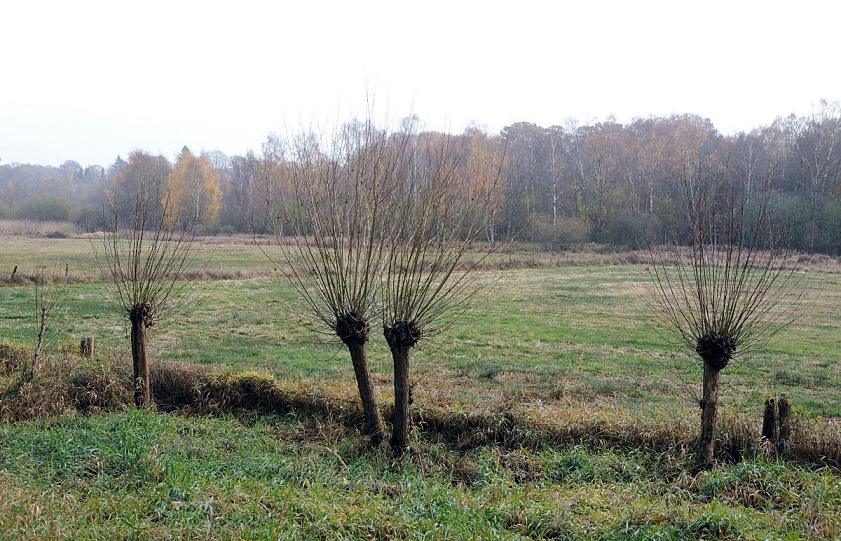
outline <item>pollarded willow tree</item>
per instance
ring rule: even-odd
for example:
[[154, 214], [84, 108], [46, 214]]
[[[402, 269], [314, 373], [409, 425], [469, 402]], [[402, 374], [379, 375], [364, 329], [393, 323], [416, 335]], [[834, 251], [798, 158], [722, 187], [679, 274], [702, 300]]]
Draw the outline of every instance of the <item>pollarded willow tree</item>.
[[328, 138], [304, 134], [289, 139], [284, 175], [287, 183], [281, 207], [282, 215], [275, 222], [274, 230], [285, 262], [275, 262], [279, 268], [288, 268], [292, 283], [305, 306], [315, 327], [340, 340], [348, 348], [365, 417], [366, 431], [375, 445], [382, 443], [385, 433], [366, 354], [371, 322], [376, 318], [378, 292], [382, 270], [387, 258], [387, 245], [393, 225], [395, 187], [407, 170], [408, 134], [392, 134], [378, 127], [370, 114], [367, 119], [342, 126]]
[[173, 315], [187, 303], [191, 284], [185, 273], [198, 252], [195, 237], [195, 223], [177, 225], [168, 217], [173, 207], [167, 190], [162, 200], [158, 202], [158, 193], [148, 188], [163, 180], [145, 178], [138, 184], [130, 212], [119, 208], [117, 197], [113, 199], [108, 231], [104, 234], [100, 251], [96, 250], [97, 260], [108, 279], [108, 287], [114, 302], [118, 304], [129, 321], [133, 371], [135, 403], [137, 407], [150, 407], [152, 403], [147, 345], [147, 332], [149, 328]]
[[491, 242], [480, 242], [494, 222], [497, 182], [504, 153], [498, 152], [478, 169], [465, 142], [437, 134], [422, 134], [413, 146], [412, 165], [395, 193], [394, 229], [382, 280], [382, 313], [383, 331], [393, 358], [395, 403], [391, 448], [398, 456], [407, 451], [410, 425], [410, 352], [422, 339], [427, 338], [451, 324], [467, 305], [482, 283], [474, 272], [487, 255], [497, 247]]
[[653, 282], [653, 293], [646, 299], [657, 318], [676, 340], [676, 345], [701, 361], [703, 368], [699, 454], [703, 464], [712, 465], [715, 459], [715, 444], [721, 372], [735, 360], [757, 352], [770, 338], [792, 322], [802, 293], [795, 260], [785, 246], [783, 226], [774, 223], [768, 211], [769, 190], [754, 191], [750, 200], [725, 172], [719, 181], [705, 175], [703, 167], [697, 166], [684, 178], [683, 193], [692, 237], [688, 245], [649, 246], [649, 273]]

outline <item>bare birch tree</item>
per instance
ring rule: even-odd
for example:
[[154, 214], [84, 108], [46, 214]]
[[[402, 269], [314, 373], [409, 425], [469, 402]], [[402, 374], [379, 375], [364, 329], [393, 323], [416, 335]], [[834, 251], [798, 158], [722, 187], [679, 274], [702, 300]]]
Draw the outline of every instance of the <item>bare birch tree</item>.
[[837, 182], [841, 176], [841, 102], [828, 103], [822, 100], [819, 110], [808, 117], [794, 118], [792, 127], [794, 135], [792, 142], [793, 150], [804, 171], [804, 177], [802, 181], [805, 186], [809, 205], [809, 249], [814, 250], [819, 227], [818, 218], [820, 201]]

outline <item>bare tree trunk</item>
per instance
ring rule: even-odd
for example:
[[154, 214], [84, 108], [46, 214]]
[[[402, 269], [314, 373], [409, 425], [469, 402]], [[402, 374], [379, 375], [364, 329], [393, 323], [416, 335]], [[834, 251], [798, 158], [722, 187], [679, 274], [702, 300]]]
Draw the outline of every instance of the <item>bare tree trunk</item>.
[[653, 215], [654, 211], [654, 200], [653, 193], [654, 189], [653, 180], [650, 179], [648, 189], [649, 187], [648, 208], [648, 213]]
[[41, 354], [43, 347], [46, 330], [47, 313], [45, 308], [41, 308], [39, 314], [39, 325], [36, 346], [33, 356], [33, 360], [31, 368], [31, 373], [34, 375], [39, 371], [40, 367]]
[[138, 408], [143, 407], [149, 407], [151, 403], [150, 381], [149, 370], [147, 359], [146, 342], [146, 323], [142, 317], [131, 317], [131, 339], [134, 381], [134, 395], [135, 403]]
[[195, 193], [195, 202], [194, 217], [195, 223], [199, 223], [200, 212], [201, 190], [200, 183], [201, 181], [197, 179], [197, 183]]
[[815, 251], [816, 236], [817, 228], [817, 197], [813, 189], [810, 198], [810, 214], [811, 212], [810, 240], [809, 249], [811, 253]]
[[391, 346], [394, 369], [394, 392], [395, 396], [394, 407], [393, 430], [391, 440], [391, 446], [395, 455], [400, 456], [408, 449], [408, 443], [410, 416], [409, 410], [410, 404], [409, 359], [409, 347], [404, 345]]
[[382, 417], [376, 403], [375, 389], [372, 383], [365, 350], [365, 342], [354, 341], [347, 344], [351, 357], [366, 422], [366, 430], [374, 445], [379, 445], [383, 440], [385, 432]]
[[701, 424], [700, 453], [704, 464], [709, 466], [714, 464], [715, 442], [715, 434], [717, 422], [718, 410], [718, 401], [720, 381], [720, 371], [706, 362], [704, 363], [703, 386], [703, 398], [701, 402]]

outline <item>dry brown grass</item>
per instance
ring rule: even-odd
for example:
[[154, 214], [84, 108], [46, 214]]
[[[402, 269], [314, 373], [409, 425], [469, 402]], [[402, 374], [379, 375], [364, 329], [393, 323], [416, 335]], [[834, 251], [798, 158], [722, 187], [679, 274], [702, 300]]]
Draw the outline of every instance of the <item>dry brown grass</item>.
[[[200, 268], [187, 271], [184, 278], [196, 281], [210, 281], [288, 276], [288, 268], [284, 268], [281, 254], [277, 253], [280, 265], [277, 269], [265, 264], [264, 257], [255, 244], [266, 250], [278, 246], [277, 240], [269, 236], [229, 235], [197, 237], [196, 243], [208, 259]], [[613, 248], [599, 245], [583, 245], [575, 249], [557, 252], [549, 252], [536, 245], [524, 243], [509, 243], [476, 265], [477, 270], [486, 271], [572, 267], [637, 265], [647, 265], [651, 258], [647, 250], [618, 251]], [[31, 243], [19, 238], [11, 240], [13, 256], [0, 271], [0, 285], [20, 285], [33, 281], [30, 252], [34, 248], [50, 253], [57, 248], [42, 236], [30, 235]], [[817, 254], [797, 254], [794, 258], [801, 270], [828, 273], [841, 273], [841, 258]], [[71, 283], [100, 283], [105, 278], [93, 265], [81, 264], [68, 255], [71, 261], [67, 281]], [[73, 236], [74, 240], [61, 242], [59, 254], [75, 254], [74, 250], [89, 251], [91, 241], [99, 237], [98, 232]], [[19, 267], [13, 279], [10, 272], [19, 261]], [[472, 265], [469, 254], [462, 266]], [[293, 242], [291, 238], [284, 243]]]
[[19, 220], [0, 220], [0, 236], [46, 237], [51, 236], [55, 238], [69, 238], [75, 236], [77, 232], [75, 227], [71, 222], [51, 221]]
[[28, 349], [18, 344], [16, 344], [4, 340], [0, 340], [0, 377], [11, 375], [22, 368], [28, 359], [29, 353]]
[[[260, 278], [275, 276], [284, 276], [284, 273], [268, 271], [250, 270], [238, 270], [222, 271], [206, 269], [202, 270], [185, 271], [183, 275], [183, 281], [203, 281], [234, 280]], [[73, 272], [69, 273], [66, 278], [61, 277], [62, 283], [74, 284], [95, 283], [101, 283], [107, 280], [106, 276], [100, 272], [94, 271], [89, 271], [83, 273]], [[13, 276], [8, 273], [0, 274], [0, 286], [7, 285], [22, 285], [35, 283], [37, 276], [33, 273], [19, 270]], [[49, 284], [50, 280], [41, 282]]]
[[[665, 454], [680, 461], [693, 452], [696, 435], [695, 422], [681, 421], [670, 423], [623, 414], [615, 410], [568, 399], [550, 402], [526, 400], [517, 395], [503, 395], [495, 402], [482, 407], [462, 405], [446, 400], [447, 393], [434, 395], [422, 391], [413, 415], [415, 436], [462, 451], [488, 445], [509, 449], [555, 447], [584, 444], [597, 449], [636, 449]], [[154, 366], [151, 375], [154, 400], [160, 410], [189, 414], [242, 413], [252, 412], [314, 416], [354, 428], [361, 426], [363, 418], [351, 384], [316, 384], [300, 381], [280, 381], [269, 375], [255, 372], [218, 372], [188, 364], [163, 364]], [[43, 370], [31, 380], [11, 385], [0, 398], [0, 418], [10, 422], [54, 416], [70, 411], [88, 413], [119, 410], [133, 407], [129, 363], [115, 358], [84, 360], [66, 354], [48, 359]], [[841, 424], [833, 420], [801, 420], [794, 421], [793, 436], [785, 455], [788, 460], [818, 466], [841, 467]], [[723, 416], [718, 436], [719, 460], [734, 461], [768, 451], [760, 439], [760, 414], [754, 417], [729, 413]], [[390, 408], [386, 408], [385, 417], [391, 418]]]

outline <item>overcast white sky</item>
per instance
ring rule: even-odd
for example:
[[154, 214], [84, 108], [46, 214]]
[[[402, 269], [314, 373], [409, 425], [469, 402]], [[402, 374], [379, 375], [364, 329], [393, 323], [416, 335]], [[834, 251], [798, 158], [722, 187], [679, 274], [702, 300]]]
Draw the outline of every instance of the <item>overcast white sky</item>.
[[621, 122], [637, 116], [690, 111], [710, 118], [724, 132], [748, 129], [790, 112], [807, 113], [820, 98], [841, 99], [841, 2], [697, 1], [458, 2], [454, 0], [413, 2], [311, 1], [302, 2], [213, 1], [71, 1], [3, 0], [0, 4], [0, 161], [58, 164], [67, 159], [104, 165], [138, 147], [172, 156], [185, 144], [195, 151], [218, 149], [230, 154], [256, 149], [269, 133], [302, 121], [334, 119], [362, 106], [366, 90], [375, 90], [378, 106], [400, 116], [411, 109], [430, 127], [448, 126], [458, 132], [468, 123], [479, 123], [494, 131], [516, 120], [553, 125], [572, 117], [585, 121], [613, 114]]

